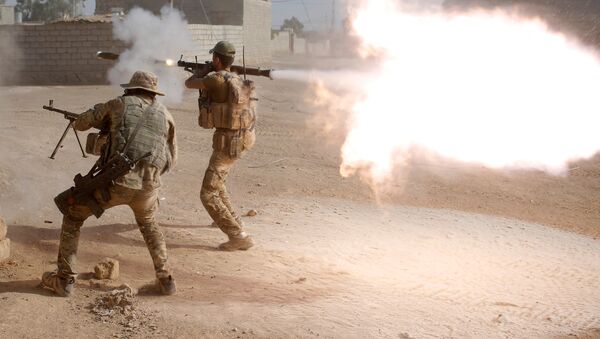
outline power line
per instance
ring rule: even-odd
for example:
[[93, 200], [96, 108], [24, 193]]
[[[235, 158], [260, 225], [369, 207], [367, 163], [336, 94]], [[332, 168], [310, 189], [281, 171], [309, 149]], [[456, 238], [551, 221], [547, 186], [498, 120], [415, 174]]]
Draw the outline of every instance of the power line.
[[304, 0], [301, 0], [301, 2], [304, 8], [306, 15], [307, 18], [309, 23], [314, 30], [315, 28], [315, 26], [313, 24], [311, 19], [306, 5]]

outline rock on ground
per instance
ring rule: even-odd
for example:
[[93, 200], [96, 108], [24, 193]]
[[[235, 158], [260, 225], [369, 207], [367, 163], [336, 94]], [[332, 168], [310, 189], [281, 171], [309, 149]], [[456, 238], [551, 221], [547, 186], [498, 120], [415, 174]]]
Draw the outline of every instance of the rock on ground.
[[109, 279], [113, 280], [118, 279], [119, 275], [119, 264], [118, 260], [110, 258], [106, 258], [94, 267], [95, 277], [97, 279]]

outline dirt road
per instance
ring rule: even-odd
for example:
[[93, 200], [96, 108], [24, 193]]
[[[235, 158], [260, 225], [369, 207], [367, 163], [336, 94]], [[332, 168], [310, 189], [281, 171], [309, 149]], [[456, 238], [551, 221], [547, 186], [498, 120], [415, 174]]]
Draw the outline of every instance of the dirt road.
[[[67, 120], [39, 108], [52, 97], [57, 105], [76, 112], [119, 94], [119, 89], [107, 87], [2, 87], [0, 95], [0, 213], [7, 221], [14, 255], [11, 261], [0, 266], [0, 337], [66, 337], [195, 337], [252, 338], [256, 337], [415, 338], [538, 338], [600, 335], [600, 197], [600, 158], [577, 163], [569, 176], [558, 178], [535, 172], [505, 173], [469, 166], [447, 168], [415, 167], [404, 190], [387, 194], [377, 205], [369, 188], [357, 179], [339, 177], [339, 140], [327, 137], [310, 128], [311, 110], [304, 101], [306, 85], [287, 81], [258, 80], [261, 110], [257, 147], [235, 168], [228, 183], [238, 210], [258, 209], [258, 217], [244, 217], [249, 232], [257, 238], [258, 246], [245, 253], [224, 253], [213, 250], [225, 238], [220, 231], [209, 227], [210, 221], [199, 201], [199, 189], [209, 154], [210, 134], [196, 126], [195, 93], [189, 92], [184, 103], [170, 106], [178, 126], [181, 158], [176, 170], [164, 178], [159, 219], [166, 235], [179, 291], [174, 297], [156, 296], [151, 289], [141, 288], [153, 280], [151, 261], [130, 212], [125, 208], [110, 209], [101, 220], [89, 219], [82, 232], [78, 269], [88, 273], [99, 260], [109, 255], [121, 261], [121, 282], [143, 290], [136, 301], [138, 325], [99, 318], [87, 309], [108, 287], [97, 281], [80, 279], [73, 299], [57, 298], [36, 287], [43, 271], [54, 268], [61, 218], [51, 198], [71, 184], [73, 174], [89, 169], [94, 159], [81, 159], [73, 135], [69, 135], [56, 160], [47, 159]], [[300, 67], [296, 59], [279, 60], [279, 67]]]

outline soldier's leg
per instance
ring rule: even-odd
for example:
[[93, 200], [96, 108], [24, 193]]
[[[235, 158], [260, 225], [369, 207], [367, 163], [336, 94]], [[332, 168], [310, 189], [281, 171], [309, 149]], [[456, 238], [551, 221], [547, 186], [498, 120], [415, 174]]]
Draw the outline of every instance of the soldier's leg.
[[[63, 222], [59, 247], [59, 251], [57, 264], [58, 268], [58, 275], [65, 277], [69, 276], [74, 277], [78, 274], [75, 271], [76, 254], [77, 254], [80, 229], [86, 219], [93, 214], [88, 206], [81, 204], [75, 204], [69, 208], [68, 214], [63, 217]], [[132, 192], [120, 186], [114, 186], [108, 189], [109, 193], [108, 200], [104, 200], [103, 194], [99, 191], [95, 192], [95, 197], [101, 207], [105, 210], [115, 206], [124, 204], [131, 200], [133, 196]]]
[[231, 203], [231, 200], [228, 192], [226, 186], [226, 178], [223, 183], [222, 189], [220, 190], [219, 195], [224, 204], [238, 224], [243, 228], [243, 224], [241, 218], [235, 211]]
[[225, 188], [225, 181], [229, 172], [235, 161], [223, 153], [214, 151], [212, 155], [207, 169], [204, 178], [200, 195], [202, 203], [209, 214], [223, 232], [231, 237], [240, 235], [243, 229], [235, 219], [236, 216], [232, 214], [230, 209], [231, 203]]
[[88, 207], [84, 205], [75, 205], [71, 207], [70, 206], [68, 214], [63, 216], [58, 255], [57, 262], [57, 275], [62, 278], [75, 278], [77, 274], [75, 271], [76, 257], [80, 233], [80, 229], [84, 222], [92, 213]]
[[157, 278], [165, 277], [169, 275], [167, 264], [167, 252], [165, 240], [163, 234], [160, 230], [158, 224], [155, 219], [155, 215], [158, 205], [158, 190], [154, 189], [138, 191], [133, 200], [131, 201], [130, 206], [134, 213], [136, 221], [152, 258]]
[[[93, 214], [88, 206], [81, 204], [76, 204], [69, 207], [68, 213], [63, 216], [63, 220], [59, 245], [59, 251], [57, 261], [57, 272], [47, 272], [42, 275], [42, 285], [52, 290], [56, 293], [62, 296], [68, 296], [71, 292], [73, 282], [77, 275], [75, 268], [80, 231], [81, 227], [86, 219]], [[100, 206], [105, 209], [122, 204], [131, 199], [131, 197], [115, 194], [112, 188], [110, 190], [110, 199], [105, 202], [100, 191], [96, 192], [95, 196]]]

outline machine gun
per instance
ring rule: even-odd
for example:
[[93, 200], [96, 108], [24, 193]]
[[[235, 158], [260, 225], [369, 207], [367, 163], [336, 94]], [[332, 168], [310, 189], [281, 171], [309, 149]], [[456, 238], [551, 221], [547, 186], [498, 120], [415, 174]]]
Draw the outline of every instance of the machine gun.
[[99, 204], [94, 194], [99, 189], [107, 200], [110, 198], [106, 189], [115, 180], [131, 171], [139, 161], [151, 155], [150, 151], [136, 160], [129, 159], [124, 153], [119, 152], [103, 165], [99, 166], [95, 165], [85, 177], [78, 173], [74, 178], [74, 186], [56, 196], [54, 199], [56, 205], [63, 214], [67, 215], [69, 211], [69, 207], [78, 204], [83, 204], [89, 207], [93, 214], [98, 218], [103, 214], [104, 210]]
[[73, 126], [73, 122], [77, 119], [79, 115], [65, 110], [59, 109], [53, 107], [53, 100], [49, 100], [49, 105], [41, 107], [46, 110], [56, 112], [64, 115], [65, 119], [70, 120], [64, 131], [55, 148], [50, 157], [50, 159], [54, 159], [54, 157], [58, 150], [61, 146], [66, 135], [68, 130], [72, 128], [74, 132], [81, 151], [84, 158], [88, 157], [86, 156], [77, 132]]

